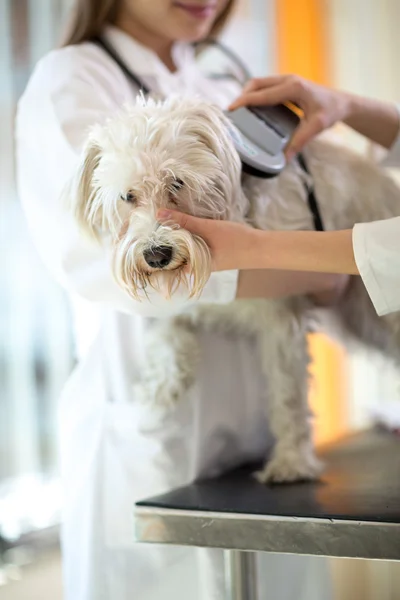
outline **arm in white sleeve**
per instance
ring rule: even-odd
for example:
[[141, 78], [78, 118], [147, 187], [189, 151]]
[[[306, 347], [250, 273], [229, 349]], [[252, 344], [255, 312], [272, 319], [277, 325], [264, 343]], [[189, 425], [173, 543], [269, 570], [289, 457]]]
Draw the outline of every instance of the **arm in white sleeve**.
[[[19, 105], [17, 124], [17, 156], [19, 193], [31, 231], [42, 258], [56, 278], [70, 291], [94, 302], [105, 304], [123, 312], [138, 313], [148, 316], [167, 316], [178, 313], [195, 302], [188, 299], [188, 291], [183, 285], [169, 301], [153, 291], [140, 302], [133, 299], [117, 285], [112, 274], [110, 262], [110, 248], [95, 244], [85, 239], [62, 201], [62, 191], [77, 165], [79, 154], [88, 129], [93, 124], [104, 120], [132, 97], [129, 85], [117, 69], [105, 68], [99, 59], [99, 49], [88, 45], [86, 52], [74, 47], [54, 52], [39, 65]], [[199, 301], [206, 302], [226, 303], [235, 299], [238, 272], [221, 272], [212, 274]]]
[[383, 315], [400, 310], [400, 217], [371, 223], [357, 224], [353, 230], [353, 246], [356, 263], [361, 276], [376, 310], [379, 315]]
[[[353, 229], [353, 248], [355, 260], [360, 274], [378, 315], [383, 315], [400, 310], [400, 217], [368, 223], [357, 224]], [[381, 164], [385, 167], [400, 167], [400, 132]], [[400, 114], [400, 104], [397, 107]]]

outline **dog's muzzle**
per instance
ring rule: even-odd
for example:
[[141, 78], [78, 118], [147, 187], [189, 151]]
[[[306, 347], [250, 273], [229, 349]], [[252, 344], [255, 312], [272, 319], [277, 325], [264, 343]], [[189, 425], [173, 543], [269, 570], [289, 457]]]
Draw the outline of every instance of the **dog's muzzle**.
[[157, 269], [161, 269], [167, 267], [170, 263], [172, 259], [173, 255], [173, 248], [170, 246], [159, 246], [157, 247], [153, 247], [144, 251], [143, 255], [144, 259], [148, 265], [152, 268]]

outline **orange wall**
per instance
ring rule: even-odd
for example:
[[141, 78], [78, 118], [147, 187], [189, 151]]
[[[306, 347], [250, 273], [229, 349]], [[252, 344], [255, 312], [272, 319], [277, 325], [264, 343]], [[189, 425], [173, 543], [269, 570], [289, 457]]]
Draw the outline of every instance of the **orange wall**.
[[[320, 83], [329, 85], [331, 81], [330, 72], [329, 43], [326, 24], [325, 0], [275, 0], [277, 54], [278, 72], [285, 73], [296, 73]], [[311, 335], [310, 340], [310, 350], [314, 362], [311, 370], [314, 380], [310, 394], [310, 404], [316, 416], [315, 425], [316, 444], [326, 443], [336, 439], [346, 432], [346, 358], [342, 349], [322, 335]]]
[[330, 67], [328, 29], [326, 25], [326, 0], [275, 0], [275, 11], [277, 22], [277, 59], [279, 73], [296, 73], [323, 84], [330, 84]]

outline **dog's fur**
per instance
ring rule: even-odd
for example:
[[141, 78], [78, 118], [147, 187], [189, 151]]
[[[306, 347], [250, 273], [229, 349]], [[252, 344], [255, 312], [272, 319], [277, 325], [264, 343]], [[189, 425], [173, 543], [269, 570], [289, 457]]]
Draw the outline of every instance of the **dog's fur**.
[[[172, 207], [197, 216], [244, 221], [259, 229], [313, 229], [312, 217], [307, 204], [306, 185], [314, 185], [326, 229], [348, 229], [358, 222], [366, 222], [400, 215], [400, 192], [393, 180], [373, 164], [345, 149], [320, 140], [311, 143], [305, 155], [313, 178], [309, 179], [294, 159], [277, 178], [268, 181], [242, 175], [240, 161], [230, 138], [228, 122], [219, 109], [196, 99], [171, 99], [159, 102], [139, 98], [135, 105], [125, 109], [102, 126], [96, 126], [91, 132], [70, 194], [75, 216], [81, 228], [93, 237], [110, 238], [114, 246], [113, 270], [118, 283], [137, 300], [152, 288], [167, 296], [173, 295], [179, 286], [187, 286], [189, 296], [197, 297], [210, 277], [210, 254], [204, 241], [184, 230], [157, 222], [155, 215], [159, 207]], [[316, 478], [321, 469], [312, 446], [307, 399], [308, 358], [306, 334], [309, 328], [309, 303], [304, 296], [277, 301], [237, 301], [227, 305], [197, 305], [178, 317], [155, 322], [147, 340], [147, 372], [143, 375], [142, 389], [150, 401], [167, 406], [177, 403], [194, 381], [199, 351], [195, 335], [198, 328], [224, 332], [238, 331], [256, 337], [266, 382], [266, 407], [276, 442], [272, 457], [258, 477], [262, 481], [290, 481]], [[378, 319], [360, 279], [354, 278], [346, 294], [334, 310], [345, 330], [363, 343], [379, 349], [395, 360], [399, 359], [400, 319], [397, 315]], [[165, 266], [148, 265], [144, 256], [165, 259]], [[173, 255], [164, 256], [166, 246]]]

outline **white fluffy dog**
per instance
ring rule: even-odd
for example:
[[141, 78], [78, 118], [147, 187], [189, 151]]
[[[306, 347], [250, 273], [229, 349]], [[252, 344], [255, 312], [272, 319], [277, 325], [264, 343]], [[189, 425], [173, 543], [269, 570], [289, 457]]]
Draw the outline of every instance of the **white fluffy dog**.
[[[198, 99], [172, 98], [163, 102], [141, 99], [102, 126], [95, 126], [89, 136], [71, 194], [74, 214], [81, 228], [102, 243], [105, 237], [111, 238], [114, 247], [113, 270], [118, 283], [135, 298], [141, 298], [151, 287], [170, 297], [178, 287], [186, 284], [189, 296], [199, 296], [210, 275], [210, 254], [204, 241], [184, 230], [157, 222], [155, 215], [159, 207], [172, 207], [197, 216], [247, 222], [259, 229], [313, 229], [312, 217], [307, 204], [306, 185], [314, 185], [326, 229], [350, 229], [354, 224], [400, 215], [400, 192], [394, 182], [373, 164], [346, 150], [320, 140], [311, 144], [306, 153], [312, 182], [294, 159], [276, 179], [264, 180], [242, 175], [240, 161], [230, 138], [228, 122], [220, 110]], [[147, 371], [143, 376], [143, 388], [149, 400], [165, 406], [175, 404], [193, 383], [199, 354], [196, 336], [198, 327], [226, 332], [237, 331], [256, 336], [266, 383], [266, 409], [276, 442], [272, 456], [258, 476], [261, 481], [284, 482], [318, 477], [320, 466], [313, 451], [307, 402], [308, 388], [308, 359], [306, 334], [309, 329], [309, 303], [304, 296], [277, 301], [236, 301], [229, 305], [197, 305], [178, 317], [155, 322], [147, 341]], [[344, 327], [354, 337], [396, 359], [399, 354], [400, 318], [396, 315], [381, 319], [377, 317], [359, 278], [355, 278], [345, 296], [334, 310]]]

